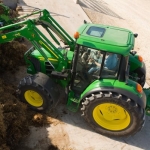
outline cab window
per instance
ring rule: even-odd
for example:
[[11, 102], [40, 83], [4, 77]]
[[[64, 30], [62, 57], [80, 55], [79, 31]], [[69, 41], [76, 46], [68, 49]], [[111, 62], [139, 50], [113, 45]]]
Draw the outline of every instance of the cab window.
[[105, 28], [102, 28], [93, 26], [89, 28], [87, 32], [87, 34], [93, 36], [98, 37], [102, 37], [103, 36], [105, 32]]
[[117, 54], [111, 53], [109, 53], [107, 52], [105, 57], [104, 64], [102, 69], [101, 78], [117, 78], [119, 67], [121, 57], [122, 56]]
[[79, 53], [78, 60], [76, 68], [76, 74], [74, 82], [74, 88], [75, 86], [78, 90], [80, 89], [82, 91], [92, 82], [95, 80], [96, 80], [95, 75], [100, 71], [100, 67], [95, 64], [97, 63], [101, 64], [102, 63], [103, 55], [100, 50], [93, 49], [81, 46], [80, 47]]
[[78, 59], [76, 69], [76, 73], [74, 82], [73, 87], [79, 91], [82, 92], [89, 84], [95, 80], [102, 78], [108, 78], [113, 79], [117, 78], [118, 74], [119, 67], [120, 61], [121, 56], [117, 54], [109, 53], [103, 51], [85, 47], [81, 46], [80, 45]]

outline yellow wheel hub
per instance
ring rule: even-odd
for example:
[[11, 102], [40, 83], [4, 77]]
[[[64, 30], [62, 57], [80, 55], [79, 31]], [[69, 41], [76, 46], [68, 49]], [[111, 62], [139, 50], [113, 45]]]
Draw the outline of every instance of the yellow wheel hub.
[[121, 130], [125, 129], [130, 123], [130, 116], [128, 112], [122, 107], [116, 104], [110, 103], [106, 103], [98, 105], [94, 108], [93, 113], [93, 117], [96, 122], [102, 127], [109, 130], [115, 130], [113, 131]]
[[29, 90], [25, 92], [25, 98], [28, 103], [33, 106], [38, 107], [42, 106], [43, 102], [43, 100], [41, 96], [36, 92], [32, 90]]

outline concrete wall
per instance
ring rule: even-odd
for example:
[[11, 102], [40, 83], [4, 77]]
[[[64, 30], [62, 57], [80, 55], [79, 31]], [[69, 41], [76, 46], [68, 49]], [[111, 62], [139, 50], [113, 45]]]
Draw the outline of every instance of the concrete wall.
[[16, 9], [18, 1], [19, 0], [3, 0], [3, 2], [4, 4], [12, 9]]

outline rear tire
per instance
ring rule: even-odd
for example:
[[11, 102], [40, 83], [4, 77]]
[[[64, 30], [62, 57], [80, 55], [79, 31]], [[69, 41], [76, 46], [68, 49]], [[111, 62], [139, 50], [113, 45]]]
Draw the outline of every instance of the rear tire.
[[112, 137], [126, 137], [134, 134], [140, 130], [143, 126], [145, 121], [145, 114], [143, 109], [137, 104], [134, 101], [127, 97], [117, 93], [107, 92], [98, 92], [100, 93], [93, 94], [88, 97], [86, 97], [84, 102], [82, 103], [83, 107], [81, 109], [83, 113], [82, 115], [83, 115], [85, 119], [94, 130], [100, 134]]
[[18, 88], [17, 92], [19, 97], [21, 101], [27, 103], [30, 108], [37, 111], [42, 111], [46, 110], [48, 106], [52, 104], [52, 102], [50, 94], [44, 87], [44, 85], [40, 85], [34, 81], [33, 80], [32, 76], [28, 76], [26, 77], [21, 80], [19, 85]]

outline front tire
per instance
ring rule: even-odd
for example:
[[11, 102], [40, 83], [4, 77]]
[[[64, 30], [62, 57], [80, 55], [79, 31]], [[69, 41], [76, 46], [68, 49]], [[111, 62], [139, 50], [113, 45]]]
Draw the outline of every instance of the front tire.
[[33, 76], [28, 76], [26, 77], [21, 80], [19, 85], [18, 88], [17, 92], [19, 97], [23, 103], [24, 102], [27, 103], [30, 108], [37, 111], [42, 111], [46, 110], [48, 106], [52, 104], [52, 101], [49, 91], [45, 89], [44, 84], [43, 85], [39, 85], [34, 79], [33, 81]]
[[145, 117], [144, 110], [137, 104], [134, 101], [127, 97], [117, 93], [109, 92], [100, 92], [90, 95], [88, 98], [87, 96], [85, 100], [82, 104], [83, 106], [81, 109], [83, 113], [84, 118], [95, 131], [103, 135], [109, 136], [112, 137], [126, 137], [134, 134], [140, 130], [143, 126], [145, 121]]

